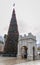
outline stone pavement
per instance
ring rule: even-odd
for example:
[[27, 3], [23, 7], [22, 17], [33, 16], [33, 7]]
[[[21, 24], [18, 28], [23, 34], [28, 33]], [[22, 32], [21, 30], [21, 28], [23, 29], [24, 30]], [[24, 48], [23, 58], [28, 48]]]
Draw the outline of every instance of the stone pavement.
[[28, 61], [25, 59], [19, 59], [11, 57], [0, 57], [0, 65], [40, 65], [40, 60], [32, 61]]
[[40, 65], [40, 60], [38, 60], [34, 61], [25, 62], [18, 64], [14, 64], [17, 65]]
[[10, 65], [19, 64], [27, 61], [27, 60], [14, 58], [15, 57], [0, 57], [0, 65]]

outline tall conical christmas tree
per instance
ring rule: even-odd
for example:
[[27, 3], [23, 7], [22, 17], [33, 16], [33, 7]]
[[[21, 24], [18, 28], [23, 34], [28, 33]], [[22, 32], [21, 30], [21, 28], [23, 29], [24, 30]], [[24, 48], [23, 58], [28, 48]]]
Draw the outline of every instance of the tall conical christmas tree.
[[18, 38], [19, 36], [17, 23], [15, 11], [15, 9], [13, 9], [12, 17], [11, 20], [8, 32], [7, 38], [5, 43], [4, 52], [4, 53], [15, 56], [17, 55], [18, 41]]

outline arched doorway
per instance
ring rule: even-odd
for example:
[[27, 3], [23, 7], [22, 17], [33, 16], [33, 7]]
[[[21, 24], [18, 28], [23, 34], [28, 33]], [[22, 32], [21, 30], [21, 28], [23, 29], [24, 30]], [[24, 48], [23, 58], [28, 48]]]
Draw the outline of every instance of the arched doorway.
[[33, 45], [33, 60], [35, 60], [35, 47]]
[[22, 46], [21, 50], [22, 58], [27, 58], [27, 49], [29, 49], [25, 46]]

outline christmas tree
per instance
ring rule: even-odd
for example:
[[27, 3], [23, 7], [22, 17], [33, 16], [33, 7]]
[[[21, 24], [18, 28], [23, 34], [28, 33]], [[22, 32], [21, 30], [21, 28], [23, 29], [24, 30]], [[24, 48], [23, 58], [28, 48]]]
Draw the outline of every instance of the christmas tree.
[[15, 9], [13, 9], [12, 17], [10, 23], [8, 32], [6, 41], [5, 42], [4, 53], [10, 55], [11, 56], [15, 56], [16, 57], [17, 56], [18, 44], [18, 38], [19, 36], [17, 23], [15, 11]]

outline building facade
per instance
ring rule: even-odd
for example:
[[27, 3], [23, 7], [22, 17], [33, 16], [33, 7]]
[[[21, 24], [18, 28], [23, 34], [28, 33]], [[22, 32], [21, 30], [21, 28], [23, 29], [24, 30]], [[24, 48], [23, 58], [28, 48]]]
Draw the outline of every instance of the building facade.
[[28, 60], [35, 60], [37, 57], [37, 47], [36, 40], [36, 36], [34, 36], [30, 33], [28, 33], [28, 36], [24, 35], [25, 36], [20, 35], [19, 37], [18, 48], [18, 52], [17, 57], [20, 58], [26, 58]]
[[38, 56], [39, 61], [40, 59], [40, 43], [38, 44], [37, 44]]
[[3, 52], [4, 46], [4, 42], [1, 42], [0, 40], [0, 52]]
[[2, 37], [0, 35], [0, 56], [3, 52], [4, 48], [4, 42]]
[[38, 44], [37, 45], [38, 54], [40, 54], [40, 43]]

